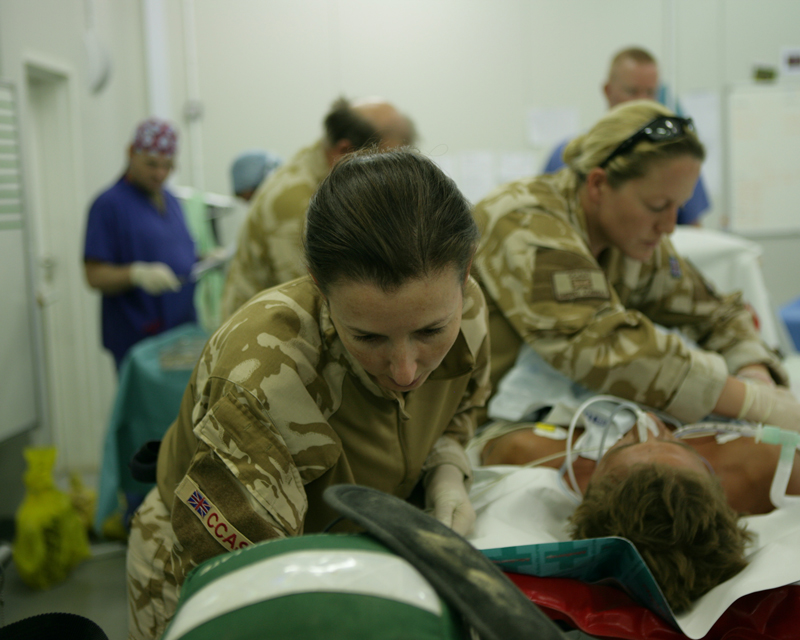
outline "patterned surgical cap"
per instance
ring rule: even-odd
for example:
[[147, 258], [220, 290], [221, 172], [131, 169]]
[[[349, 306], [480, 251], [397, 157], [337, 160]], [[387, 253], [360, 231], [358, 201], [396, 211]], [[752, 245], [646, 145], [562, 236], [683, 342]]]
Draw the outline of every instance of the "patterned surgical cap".
[[136, 130], [133, 142], [133, 149], [137, 152], [142, 152], [154, 155], [174, 156], [177, 149], [177, 133], [173, 125], [166, 121], [155, 118], [149, 118], [139, 124]]

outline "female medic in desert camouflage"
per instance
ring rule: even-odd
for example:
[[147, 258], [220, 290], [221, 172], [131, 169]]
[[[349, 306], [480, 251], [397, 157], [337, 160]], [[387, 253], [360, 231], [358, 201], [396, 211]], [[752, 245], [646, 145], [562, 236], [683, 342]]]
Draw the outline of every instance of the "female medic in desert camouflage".
[[259, 293], [241, 308], [211, 337], [194, 371], [177, 417], [164, 437], [158, 459], [157, 483], [133, 518], [128, 557], [130, 632], [133, 638], [158, 638], [172, 615], [180, 587], [188, 571], [207, 558], [263, 540], [320, 531], [337, 516], [321, 499], [324, 489], [333, 484], [357, 482], [407, 499], [418, 484], [435, 516], [461, 534], [469, 530], [475, 518], [466, 490], [472, 472], [462, 447], [475, 431], [475, 412], [488, 396], [488, 347], [485, 302], [469, 271], [479, 235], [468, 202], [435, 164], [411, 150], [358, 154], [339, 162], [314, 196], [306, 217], [305, 252], [310, 275]]

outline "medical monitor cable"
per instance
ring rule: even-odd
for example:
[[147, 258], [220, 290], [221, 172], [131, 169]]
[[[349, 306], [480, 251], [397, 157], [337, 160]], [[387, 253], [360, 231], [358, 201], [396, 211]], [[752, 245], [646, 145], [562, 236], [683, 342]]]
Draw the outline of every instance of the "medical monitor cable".
[[[498, 465], [501, 466], [512, 466], [515, 468], [534, 468], [540, 466], [545, 463], [565, 456], [565, 452], [557, 452], [524, 464], [525, 465]], [[497, 477], [481, 483], [481, 487], [477, 490], [470, 491], [470, 499], [474, 499], [481, 496], [508, 476], [501, 475]], [[591, 447], [589, 448], [582, 448], [573, 450], [574, 454], [592, 453], [597, 451], [598, 447]], [[562, 473], [559, 473], [559, 480], [566, 490], [567, 488], [563, 481]]]
[[568, 482], [564, 484], [568, 494], [579, 503], [582, 497], [573, 468], [573, 460], [572, 440], [577, 424], [590, 406], [599, 402], [611, 402], [617, 405], [603, 425], [604, 431], [602, 436], [598, 460], [602, 458], [605, 441], [608, 429], [613, 422], [615, 415], [625, 409], [632, 412], [636, 418], [636, 427], [641, 441], [646, 441], [648, 432], [658, 436], [658, 430], [655, 423], [650, 416], [636, 404], [611, 395], [597, 395], [587, 400], [578, 407], [570, 423], [566, 441], [566, 454], [560, 477], [563, 477], [563, 471], [565, 467], [567, 475], [574, 488], [568, 486]]

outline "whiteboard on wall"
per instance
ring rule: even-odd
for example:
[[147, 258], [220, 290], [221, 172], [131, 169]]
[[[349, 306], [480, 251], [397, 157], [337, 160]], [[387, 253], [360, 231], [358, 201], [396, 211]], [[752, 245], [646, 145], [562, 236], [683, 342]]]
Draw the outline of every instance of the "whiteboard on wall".
[[745, 86], [732, 88], [727, 95], [728, 151], [728, 188], [731, 229], [739, 233], [752, 234], [800, 231], [800, 86]]
[[26, 249], [21, 167], [20, 163], [15, 96], [12, 85], [0, 81], [0, 442], [36, 424], [37, 418], [35, 363], [31, 308], [32, 300]]

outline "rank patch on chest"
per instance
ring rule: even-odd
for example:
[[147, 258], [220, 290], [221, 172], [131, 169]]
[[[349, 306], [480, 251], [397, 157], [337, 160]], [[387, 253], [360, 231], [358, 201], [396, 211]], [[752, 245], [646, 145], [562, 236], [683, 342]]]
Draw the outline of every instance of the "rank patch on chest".
[[559, 301], [569, 301], [594, 298], [609, 299], [610, 295], [607, 282], [602, 271], [589, 269], [554, 272], [552, 276], [554, 297]]
[[676, 256], [669, 256], [670, 273], [673, 278], [677, 279], [681, 277], [682, 273], [679, 261]]
[[177, 497], [188, 507], [203, 524], [206, 530], [227, 550], [234, 550], [248, 546], [253, 543], [240, 532], [222, 515], [218, 509], [187, 475], [182, 481], [176, 492]]

